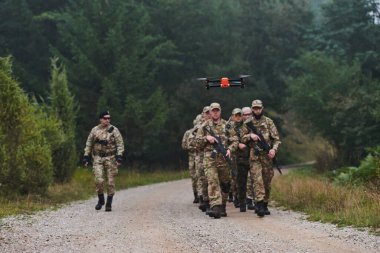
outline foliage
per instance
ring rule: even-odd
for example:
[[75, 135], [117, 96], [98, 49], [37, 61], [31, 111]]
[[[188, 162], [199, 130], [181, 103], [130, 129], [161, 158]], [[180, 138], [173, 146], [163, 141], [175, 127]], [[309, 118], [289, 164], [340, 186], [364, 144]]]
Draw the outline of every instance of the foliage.
[[380, 159], [378, 151], [380, 151], [380, 147], [373, 150], [373, 154], [369, 154], [366, 158], [361, 161], [359, 167], [350, 167], [342, 168], [338, 170], [333, 173], [334, 179], [335, 182], [341, 184], [366, 185], [379, 189], [380, 181], [379, 173], [380, 169], [380, 162], [379, 164]]
[[380, 142], [380, 136], [377, 130], [379, 127], [380, 122], [378, 118], [374, 116], [373, 110], [378, 103], [379, 98], [372, 95], [379, 93], [380, 88], [379, 81], [371, 79], [362, 73], [359, 64], [347, 65], [328, 56], [324, 53], [320, 52], [307, 52], [294, 63], [295, 73], [293, 78], [289, 78], [288, 83], [291, 96], [290, 101], [293, 108], [304, 122], [311, 122], [311, 126], [313, 130], [321, 134], [336, 148], [338, 160], [336, 166], [347, 164], [356, 164], [363, 156], [366, 147], [374, 146]]
[[68, 84], [66, 72], [64, 67], [58, 65], [58, 58], [53, 58], [51, 65], [52, 71], [50, 99], [51, 105], [50, 112], [61, 122], [64, 139], [59, 145], [52, 145], [53, 153], [54, 175], [54, 180], [57, 182], [63, 182], [71, 179], [78, 160], [75, 142], [76, 123], [75, 120], [77, 109], [77, 105], [72, 94], [71, 93], [68, 88]]
[[347, 185], [343, 186], [334, 184], [327, 179], [309, 170], [299, 170], [297, 169], [281, 177], [275, 178], [273, 182], [273, 199], [282, 206], [306, 213], [310, 220], [327, 222], [331, 222], [341, 226], [346, 225], [352, 225], [358, 227], [369, 227], [374, 230], [380, 228], [380, 220], [378, 214], [380, 211], [380, 193], [364, 187], [354, 187]]
[[12, 76], [11, 65], [11, 61], [9, 57], [7, 58], [0, 58], [0, 99], [1, 103], [0, 116], [2, 120], [0, 124], [0, 185], [2, 194], [27, 193], [45, 193], [51, 181], [52, 177], [52, 166], [50, 145], [44, 137], [43, 132], [44, 130], [39, 123], [34, 106], [30, 104], [27, 97]]

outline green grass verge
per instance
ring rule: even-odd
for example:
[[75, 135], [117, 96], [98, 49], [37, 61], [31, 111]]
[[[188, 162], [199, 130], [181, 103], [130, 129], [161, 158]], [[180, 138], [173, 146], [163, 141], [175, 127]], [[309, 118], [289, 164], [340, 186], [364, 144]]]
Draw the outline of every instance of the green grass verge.
[[[0, 197], [0, 218], [11, 215], [22, 214], [29, 214], [49, 208], [57, 208], [63, 204], [73, 201], [87, 199], [96, 196], [95, 192], [94, 179], [93, 175], [90, 169], [77, 168], [73, 178], [70, 182], [62, 184], [55, 184], [49, 187], [48, 192], [45, 196], [36, 195], [20, 196], [15, 196], [11, 198]], [[165, 171], [143, 172], [139, 172], [132, 170], [120, 169], [116, 179], [116, 187], [118, 190], [133, 187], [181, 179], [190, 177], [189, 176], [187, 171]]]
[[272, 186], [272, 197], [277, 203], [285, 208], [303, 212], [309, 215], [309, 219], [315, 221], [330, 222], [342, 226], [368, 227], [378, 232], [380, 227], [380, 193], [369, 190], [363, 186], [359, 187], [337, 185], [333, 183], [326, 178], [315, 173], [310, 169], [296, 169], [283, 176], [274, 178]]

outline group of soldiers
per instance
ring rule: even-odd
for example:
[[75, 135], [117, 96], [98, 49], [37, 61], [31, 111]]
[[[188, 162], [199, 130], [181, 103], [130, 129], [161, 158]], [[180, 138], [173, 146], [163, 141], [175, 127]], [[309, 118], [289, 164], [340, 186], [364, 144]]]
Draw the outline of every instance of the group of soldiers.
[[218, 102], [204, 107], [201, 113], [193, 120], [193, 127], [185, 132], [182, 141], [182, 148], [188, 151], [189, 159], [189, 168], [194, 196], [194, 203], [199, 203], [199, 210], [216, 219], [227, 216], [226, 205], [228, 200], [233, 201], [236, 208], [240, 208], [240, 212], [246, 212], [247, 208], [254, 211], [260, 217], [271, 214], [268, 209], [271, 187], [271, 181], [274, 175], [273, 166], [273, 161], [281, 144], [278, 132], [273, 120], [263, 115], [263, 104], [261, 100], [253, 100], [250, 107], [234, 108], [228, 121], [221, 118], [221, 107]]

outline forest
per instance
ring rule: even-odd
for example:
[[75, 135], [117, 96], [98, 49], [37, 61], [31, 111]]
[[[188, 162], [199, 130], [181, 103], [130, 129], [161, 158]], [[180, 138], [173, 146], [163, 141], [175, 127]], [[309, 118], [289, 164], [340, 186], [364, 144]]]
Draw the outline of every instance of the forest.
[[[81, 159], [86, 139], [92, 127], [97, 124], [99, 111], [109, 110], [114, 124], [122, 133], [126, 145], [125, 164], [144, 170], [186, 167], [186, 154], [181, 148], [181, 138], [205, 105], [215, 102], [221, 103], [223, 117], [227, 120], [233, 108], [249, 106], [253, 99], [262, 99], [266, 112], [277, 124], [284, 143], [280, 150], [279, 161], [283, 164], [307, 160], [301, 150], [313, 149], [320, 138], [326, 146], [315, 157], [319, 170], [331, 170], [343, 167], [359, 166], [363, 160], [374, 156], [371, 174], [380, 180], [379, 160], [380, 146], [380, 3], [375, 0], [213, 0], [206, 1], [186, 0], [49, 0], [0, 0], [0, 157], [0, 188], [3, 193], [15, 191], [21, 193], [44, 192], [51, 183], [69, 181]], [[207, 91], [197, 77], [237, 76], [249, 73], [246, 88], [212, 89]], [[300, 145], [306, 135], [309, 142], [296, 152], [288, 147]]]

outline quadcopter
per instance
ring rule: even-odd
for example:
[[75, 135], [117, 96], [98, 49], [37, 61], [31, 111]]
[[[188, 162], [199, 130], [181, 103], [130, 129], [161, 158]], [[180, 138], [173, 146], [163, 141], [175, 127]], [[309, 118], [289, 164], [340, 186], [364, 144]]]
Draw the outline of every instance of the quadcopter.
[[221, 77], [220, 79], [212, 78], [206, 78], [208, 77], [202, 78], [197, 78], [197, 80], [204, 81], [206, 89], [208, 90], [211, 88], [215, 88], [219, 87], [222, 88], [237, 87], [244, 88], [245, 84], [244, 83], [244, 78], [246, 78], [250, 76], [251, 75], [241, 75], [237, 78], [234, 78], [230, 79], [227, 77]]

